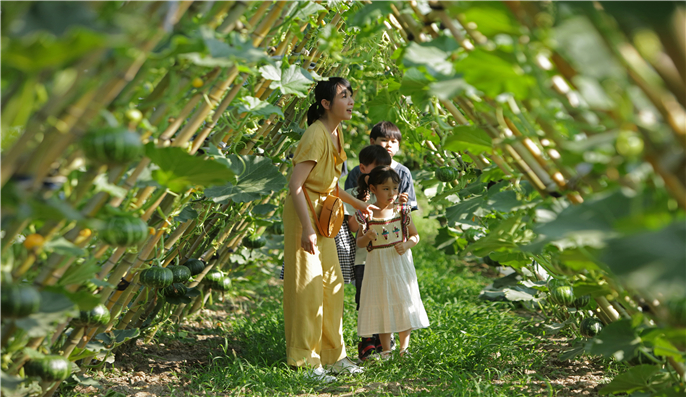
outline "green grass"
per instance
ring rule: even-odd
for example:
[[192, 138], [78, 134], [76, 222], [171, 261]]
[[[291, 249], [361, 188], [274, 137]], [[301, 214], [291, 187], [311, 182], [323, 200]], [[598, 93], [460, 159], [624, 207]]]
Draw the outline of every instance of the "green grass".
[[[382, 385], [374, 390], [366, 391], [364, 395], [377, 395], [524, 396], [529, 394], [517, 391], [514, 383], [527, 381], [526, 369], [536, 369], [542, 365], [544, 357], [534, 351], [536, 340], [522, 331], [524, 320], [509, 311], [509, 305], [484, 302], [477, 299], [478, 292], [489, 280], [468, 270], [458, 262], [432, 247], [432, 236], [426, 232], [421, 243], [413, 251], [423, 299], [431, 324], [430, 328], [414, 332], [411, 341], [412, 358], [371, 364], [361, 376], [341, 378], [336, 384], [323, 386], [306, 380], [301, 372], [289, 369], [285, 362], [285, 345], [281, 299], [283, 289], [279, 286], [265, 286], [257, 293], [261, 296], [249, 310], [253, 315], [239, 317], [227, 324], [231, 337], [239, 347], [237, 355], [228, 350], [223, 354], [212, 358], [210, 367], [197, 370], [191, 375], [193, 393], [269, 396], [321, 393], [341, 393], [378, 383]], [[346, 284], [344, 335], [349, 357], [355, 357], [357, 344], [354, 287]], [[417, 219], [418, 228], [424, 232], [437, 229], [432, 221]], [[506, 384], [496, 385], [491, 381], [505, 377], [509, 380]], [[396, 383], [403, 385], [400, 389], [392, 389]]]
[[[304, 379], [303, 372], [290, 369], [286, 364], [282, 308], [282, 287], [266, 281], [270, 276], [264, 275], [261, 280], [252, 279], [256, 294], [246, 306], [246, 312], [228, 316], [218, 328], [199, 330], [199, 334], [213, 334], [218, 340], [207, 364], [186, 367], [186, 372], [177, 375], [190, 382], [182, 387], [169, 385], [169, 395], [234, 395], [239, 396], [344, 395], [387, 396], [395, 395], [420, 396], [504, 396], [558, 395], [564, 386], [552, 384], [547, 377], [567, 376], [549, 365], [547, 352], [535, 349], [541, 341], [523, 330], [531, 323], [514, 313], [512, 304], [487, 302], [477, 299], [479, 291], [492, 280], [471, 271], [453, 257], [448, 257], [433, 247], [433, 239], [438, 226], [436, 221], [414, 217], [422, 240], [413, 250], [423, 301], [431, 323], [430, 327], [413, 333], [410, 346], [412, 357], [372, 363], [366, 366], [365, 374], [354, 377], [342, 377], [331, 385], [321, 385]], [[354, 285], [345, 285], [344, 337], [349, 357], [357, 356], [356, 312], [354, 301]], [[172, 330], [158, 333], [158, 341], [167, 343], [175, 338]], [[533, 381], [543, 381], [543, 388], [535, 391], [523, 388]], [[192, 345], [194, 335], [188, 335], [183, 341]], [[221, 308], [221, 303], [215, 303], [215, 308]], [[609, 366], [607, 372], [616, 372]]]

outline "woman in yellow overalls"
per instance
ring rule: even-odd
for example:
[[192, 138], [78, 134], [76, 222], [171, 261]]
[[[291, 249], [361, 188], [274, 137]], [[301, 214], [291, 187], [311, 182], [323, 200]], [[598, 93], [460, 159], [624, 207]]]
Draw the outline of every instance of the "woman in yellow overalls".
[[[289, 194], [286, 199], [283, 212], [284, 234], [284, 317], [288, 364], [297, 367], [309, 367], [308, 377], [321, 382], [329, 382], [335, 379], [326, 373], [359, 373], [363, 371], [347, 358], [343, 337], [342, 325], [344, 286], [334, 238], [324, 238], [317, 229], [314, 218], [320, 212], [323, 199], [336, 188], [346, 156], [343, 147], [343, 137], [338, 127], [341, 121], [351, 119], [354, 102], [350, 84], [346, 79], [334, 77], [318, 83], [315, 89], [315, 102], [308, 111], [308, 128], [304, 133], [294, 154], [293, 161], [294, 167], [289, 184]], [[371, 213], [372, 206], [357, 199], [339, 189], [340, 198], [361, 211]], [[312, 214], [302, 190], [306, 190], [317, 214]]]

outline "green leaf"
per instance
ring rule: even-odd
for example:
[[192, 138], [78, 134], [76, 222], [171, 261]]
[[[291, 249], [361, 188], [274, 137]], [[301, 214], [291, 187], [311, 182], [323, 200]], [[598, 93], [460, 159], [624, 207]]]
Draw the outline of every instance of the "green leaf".
[[683, 245], [686, 240], [686, 223], [678, 221], [661, 230], [653, 232], [640, 233], [609, 240], [602, 259], [616, 274], [622, 276], [633, 287], [658, 292], [666, 296], [683, 294], [683, 287], [686, 283], [686, 273], [683, 266], [686, 262], [686, 250]]
[[529, 89], [535, 85], [536, 81], [534, 77], [525, 73], [517, 63], [516, 59], [498, 51], [490, 52], [480, 47], [469, 53], [466, 57], [455, 64], [456, 71], [463, 73], [463, 77], [466, 82], [484, 93], [488, 97], [494, 98], [503, 93], [512, 93], [516, 98], [523, 99], [528, 97]]
[[643, 364], [629, 368], [626, 372], [616, 376], [609, 384], [602, 388], [599, 392], [600, 395], [606, 395], [612, 393], [632, 393], [638, 391], [645, 391], [649, 390], [650, 382], [651, 378], [659, 371], [659, 367], [652, 365]]
[[606, 284], [600, 284], [593, 282], [585, 282], [577, 281], [573, 285], [574, 296], [579, 297], [585, 295], [591, 295], [591, 297], [607, 296], [608, 294], [612, 294], [613, 290]]
[[433, 95], [442, 100], [450, 100], [456, 96], [465, 94], [469, 96], [478, 95], [478, 91], [474, 87], [469, 84], [462, 78], [457, 78], [453, 79], [440, 81], [430, 83], [428, 88], [429, 94]]
[[41, 198], [33, 199], [29, 199], [29, 203], [31, 207], [31, 214], [33, 218], [47, 220], [55, 220], [60, 221], [65, 220], [75, 220], [79, 221], [84, 219], [83, 215], [70, 206], [66, 202], [61, 201], [54, 197], [52, 197], [46, 200]]
[[279, 207], [273, 204], [268, 203], [266, 204], [260, 204], [256, 206], [252, 209], [252, 213], [255, 215], [262, 216], [266, 215], [275, 210]]
[[44, 291], [48, 291], [66, 296], [72, 303], [77, 305], [80, 310], [84, 311], [92, 309], [100, 303], [100, 296], [94, 294], [86, 290], [81, 290], [74, 292], [69, 291], [64, 286], [57, 285], [45, 287]]
[[630, 360], [635, 354], [636, 350], [641, 342], [641, 338], [637, 335], [636, 331], [632, 326], [631, 320], [620, 320], [609, 324], [602, 329], [595, 337], [591, 349], [591, 353], [602, 355], [607, 358], [613, 357], [618, 360]]
[[428, 86], [431, 81], [436, 81], [431, 77], [426, 75], [416, 68], [410, 68], [405, 73], [402, 78], [400, 92], [402, 95], [411, 96], [413, 104], [421, 109], [425, 108], [428, 104], [429, 99]]
[[464, 223], [474, 225], [474, 221], [471, 220], [474, 215], [474, 212], [480, 208], [484, 201], [482, 197], [477, 197], [472, 199], [464, 200], [456, 205], [446, 209], [446, 217], [449, 223]]
[[327, 10], [324, 6], [313, 2], [306, 2], [304, 7], [301, 7], [295, 14], [292, 18], [299, 19], [305, 21], [312, 15]]
[[101, 342], [107, 346], [110, 346], [110, 348], [115, 347], [133, 338], [138, 337], [140, 333], [140, 329], [128, 329], [126, 330], [112, 330], [106, 333], [101, 333], [95, 336], [94, 339]]
[[273, 105], [266, 101], [263, 101], [257, 98], [250, 96], [246, 96], [240, 99], [242, 103], [238, 107], [239, 113], [248, 113], [260, 116], [268, 116], [272, 114], [277, 114], [284, 117], [282, 110], [278, 107]]
[[684, 362], [684, 357], [682, 353], [671, 343], [665, 339], [661, 338], [658, 338], [653, 341], [654, 347], [654, 353], [656, 356], [667, 357], [671, 357], [675, 360], [679, 362]]
[[74, 244], [63, 237], [59, 237], [44, 244], [44, 249], [63, 255], [73, 256], [78, 257], [82, 257], [84, 254], [84, 250], [78, 247]]
[[421, 66], [425, 67], [430, 74], [434, 76], [440, 74], [448, 76], [451, 76], [454, 72], [452, 63], [447, 60], [448, 53], [430, 43], [425, 43], [421, 45], [415, 43], [415, 42], [411, 42], [405, 49], [403, 59], [403, 63], [408, 67], [416, 67]]
[[397, 105], [397, 100], [395, 96], [390, 94], [390, 93], [386, 88], [377, 93], [377, 95], [371, 100], [367, 102], [366, 106], [368, 110], [368, 116], [372, 124], [379, 122], [384, 120], [394, 122], [399, 119], [399, 115]]
[[78, 265], [72, 265], [58, 281], [57, 285], [61, 286], [65, 286], [77, 284], [81, 284], [92, 279], [94, 275], [100, 271], [101, 267], [95, 260]]
[[209, 186], [222, 184], [235, 178], [235, 174], [225, 165], [218, 161], [211, 159], [206, 160], [189, 154], [183, 149], [176, 147], [156, 148], [152, 142], [146, 145], [146, 156], [150, 158], [153, 163], [160, 167], [158, 170], [153, 171], [153, 177], [157, 182], [173, 191], [178, 193], [182, 192], [191, 186], [201, 185], [206, 187]]
[[309, 90], [313, 82], [312, 77], [298, 65], [291, 65], [285, 70], [280, 69], [281, 62], [277, 62], [276, 66], [270, 65], [263, 66], [259, 70], [263, 78], [273, 81], [269, 84], [271, 89], [280, 89], [283, 94], [293, 94], [302, 98], [306, 97]]
[[517, 198], [516, 192], [509, 190], [504, 190], [506, 191], [499, 192], [487, 198], [486, 203], [486, 207], [504, 213], [508, 213], [519, 207], [523, 204]]
[[199, 215], [198, 212], [189, 205], [185, 207], [184, 207], [182, 211], [174, 219], [175, 222], [182, 222], [180, 223], [186, 222], [193, 219], [197, 219]]
[[456, 255], [464, 248], [465, 244], [460, 242], [458, 238], [461, 234], [458, 230], [451, 228], [447, 227], [443, 227], [438, 229], [438, 233], [435, 238], [435, 244], [436, 248], [443, 251], [447, 255]]
[[97, 192], [104, 192], [110, 194], [111, 196], [120, 198], [126, 196], [128, 191], [126, 189], [116, 185], [109, 183], [107, 179], [108, 179], [106, 174], [99, 174], [94, 181], [94, 190]]
[[376, 21], [380, 18], [392, 13], [391, 4], [393, 3], [382, 1], [378, 1], [366, 5], [349, 18], [346, 22], [350, 27], [355, 26], [360, 27], [371, 24], [372, 22]]
[[231, 42], [231, 46], [225, 42], [218, 40], [214, 37], [214, 32], [208, 26], [201, 26], [200, 33], [207, 48], [210, 52], [212, 58], [216, 60], [226, 60], [234, 63], [238, 61], [243, 64], [250, 64], [259, 62], [268, 58], [265, 52], [254, 47], [250, 39], [241, 37], [238, 33], [233, 32], [226, 38]]
[[447, 137], [443, 149], [455, 151], [463, 151], [468, 150], [474, 154], [477, 155], [483, 152], [492, 152], [492, 141], [489, 135], [482, 128], [475, 126], [458, 126], [453, 129], [453, 134]]
[[68, 298], [63, 294], [43, 290], [40, 292], [41, 296], [41, 304], [38, 312], [34, 313], [29, 316], [15, 321], [16, 326], [26, 331], [28, 336], [32, 338], [37, 337], [42, 337], [54, 331], [56, 325], [71, 317], [77, 316], [79, 312], [77, 306]]
[[521, 35], [520, 24], [505, 5], [499, 2], [485, 1], [483, 2], [453, 3], [457, 5], [450, 7], [450, 12], [454, 15], [458, 13], [464, 15], [464, 19], [471, 23], [475, 23], [479, 32], [488, 37], [494, 36], [498, 34]]
[[[240, 174], [237, 182], [207, 189], [204, 192], [205, 196], [218, 203], [225, 203], [229, 200], [236, 202], [248, 202], [259, 199], [269, 194], [274, 191], [278, 191], [282, 189], [286, 186], [287, 180], [279, 171], [269, 158], [258, 156], [241, 156], [242, 163], [236, 155], [232, 155], [227, 158], [236, 174]], [[243, 171], [243, 164], [246, 166]]]
[[9, 395], [13, 395], [12, 392], [18, 388], [20, 384], [24, 383], [24, 379], [19, 377], [13, 376], [8, 374], [3, 371], [0, 371], [0, 383], [2, 390], [2, 396]]

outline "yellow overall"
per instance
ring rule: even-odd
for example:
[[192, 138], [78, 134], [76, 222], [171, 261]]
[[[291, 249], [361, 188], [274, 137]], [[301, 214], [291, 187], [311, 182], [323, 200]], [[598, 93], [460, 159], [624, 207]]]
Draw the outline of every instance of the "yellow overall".
[[287, 347], [287, 364], [295, 366], [315, 366], [332, 364], [346, 356], [342, 328], [344, 285], [334, 238], [324, 238], [319, 232], [314, 222], [314, 216], [319, 214], [323, 198], [335, 188], [339, 180], [343, 163], [347, 158], [343, 149], [343, 139], [339, 129], [339, 141], [340, 153], [336, 151], [329, 133], [320, 121], [316, 121], [305, 131], [294, 154], [293, 165], [310, 160], [317, 162], [302, 187], [307, 191], [317, 214], [313, 214], [307, 206], [311, 224], [317, 235], [317, 247], [315, 256], [306, 252], [301, 248], [302, 225], [297, 215], [291, 195], [287, 196], [283, 209], [284, 237], [284, 297], [283, 301], [286, 343]]

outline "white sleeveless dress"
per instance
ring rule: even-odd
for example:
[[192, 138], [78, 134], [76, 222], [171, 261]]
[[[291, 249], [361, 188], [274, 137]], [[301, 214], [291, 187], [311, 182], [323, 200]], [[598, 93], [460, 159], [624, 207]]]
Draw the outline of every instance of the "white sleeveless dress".
[[372, 227], [377, 233], [377, 240], [371, 242], [367, 248], [368, 252], [363, 279], [358, 316], [358, 333], [360, 337], [370, 337], [375, 334], [399, 332], [429, 327], [429, 321], [420, 296], [411, 250], [402, 255], [398, 254], [394, 247], [395, 244], [407, 240], [411, 208], [407, 206], [402, 206], [388, 219], [367, 218], [359, 212], [355, 215], [365, 234]]

